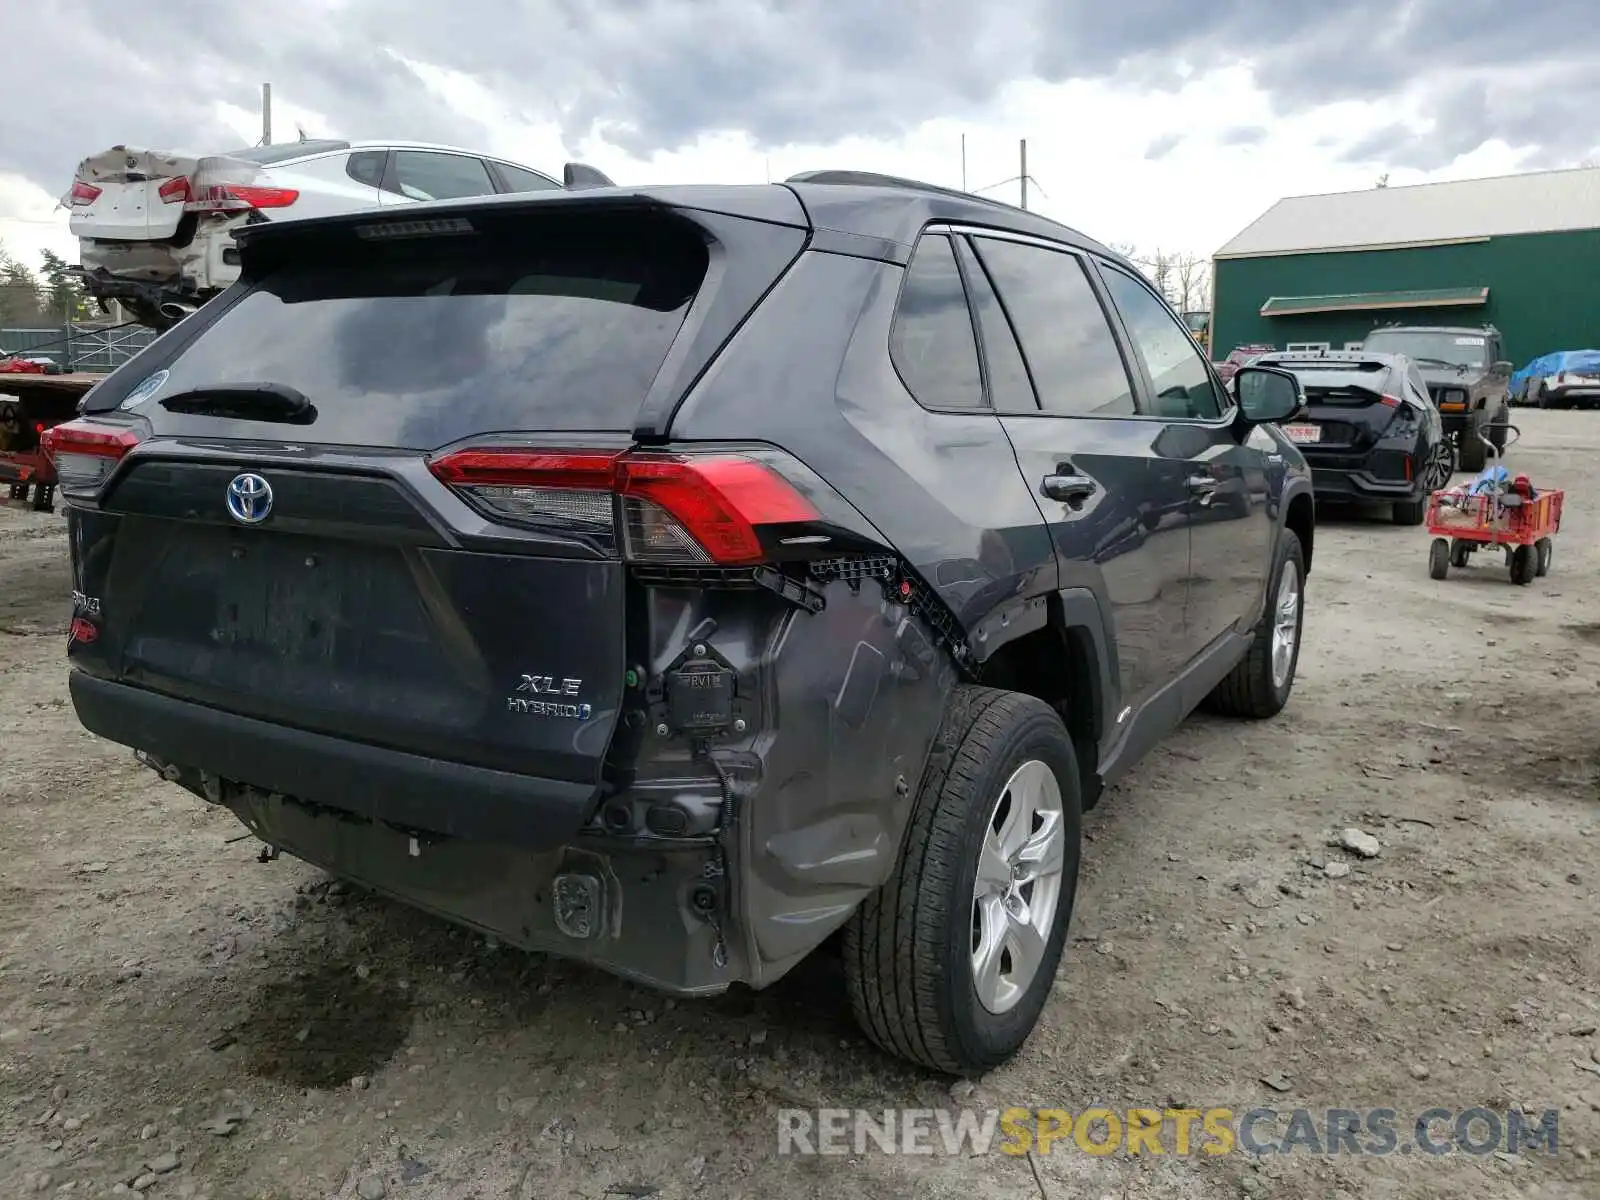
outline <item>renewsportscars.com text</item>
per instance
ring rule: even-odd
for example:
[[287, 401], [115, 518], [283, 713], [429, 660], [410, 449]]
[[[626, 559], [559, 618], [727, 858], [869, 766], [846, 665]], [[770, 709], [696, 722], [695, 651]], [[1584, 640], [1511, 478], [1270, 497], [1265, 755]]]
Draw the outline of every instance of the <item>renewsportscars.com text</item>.
[[1093, 1106], [1075, 1113], [1062, 1109], [901, 1109], [897, 1110], [785, 1109], [778, 1111], [778, 1154], [843, 1156], [875, 1153], [908, 1155], [1041, 1154], [1065, 1152], [1107, 1155], [1121, 1151], [1134, 1155], [1312, 1154], [1354, 1156], [1558, 1153], [1560, 1115], [1553, 1109], [1536, 1116], [1516, 1110], [1432, 1108], [1409, 1114], [1386, 1108], [1309, 1110], [1198, 1108], [1129, 1108], [1122, 1111]]

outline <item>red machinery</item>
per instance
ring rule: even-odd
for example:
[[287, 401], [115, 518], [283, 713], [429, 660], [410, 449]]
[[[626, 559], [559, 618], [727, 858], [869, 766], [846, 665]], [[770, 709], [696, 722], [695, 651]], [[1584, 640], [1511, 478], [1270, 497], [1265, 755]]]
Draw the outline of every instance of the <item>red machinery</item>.
[[82, 396], [104, 376], [97, 374], [80, 373], [49, 375], [38, 365], [13, 359], [0, 361], [0, 485], [7, 486], [10, 500], [31, 500], [35, 511], [53, 511], [56, 482], [55, 469], [41, 449], [41, 437], [47, 429], [71, 419]]

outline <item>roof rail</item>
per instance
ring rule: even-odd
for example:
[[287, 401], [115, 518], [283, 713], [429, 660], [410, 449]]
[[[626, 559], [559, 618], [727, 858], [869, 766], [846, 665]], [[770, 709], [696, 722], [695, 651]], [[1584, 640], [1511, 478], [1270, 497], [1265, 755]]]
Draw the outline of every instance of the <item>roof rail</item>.
[[790, 176], [783, 182], [837, 185], [899, 188], [926, 192], [1013, 209], [1017, 207], [995, 199], [956, 189], [907, 178], [865, 171], [827, 169], [804, 172]]

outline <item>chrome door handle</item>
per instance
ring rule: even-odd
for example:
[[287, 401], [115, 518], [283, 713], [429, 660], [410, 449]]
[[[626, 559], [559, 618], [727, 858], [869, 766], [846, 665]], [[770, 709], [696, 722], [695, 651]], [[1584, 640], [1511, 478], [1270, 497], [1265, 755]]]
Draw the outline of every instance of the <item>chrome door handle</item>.
[[1045, 497], [1077, 506], [1099, 489], [1095, 480], [1086, 476], [1074, 474], [1052, 474], [1044, 477], [1040, 485], [1041, 492]]

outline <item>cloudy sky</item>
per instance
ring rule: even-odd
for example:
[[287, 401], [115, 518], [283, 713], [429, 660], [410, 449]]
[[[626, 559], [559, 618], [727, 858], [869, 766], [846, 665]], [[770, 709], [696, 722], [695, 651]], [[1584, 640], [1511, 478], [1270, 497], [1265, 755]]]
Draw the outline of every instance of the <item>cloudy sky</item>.
[[[482, 148], [556, 173], [568, 157], [591, 162], [620, 182], [757, 181], [824, 166], [878, 170], [962, 185], [961, 135], [966, 134], [966, 185], [977, 190], [1017, 175], [1018, 139], [1027, 138], [1033, 206], [1104, 241], [1208, 255], [1282, 195], [1367, 187], [1386, 172], [1391, 185], [1566, 165], [1600, 159], [1600, 50], [1589, 36], [1591, 0], [1208, 0], [344, 0], [276, 0], [266, 5], [200, 0], [51, 0], [7, 6], [8, 69], [0, 83], [0, 243], [27, 260], [48, 246], [77, 261], [57, 202], [82, 156], [118, 144], [210, 152], [256, 141], [261, 80], [273, 82], [276, 139], [307, 135], [436, 140]], [[992, 190], [1014, 200], [1015, 183]]]

